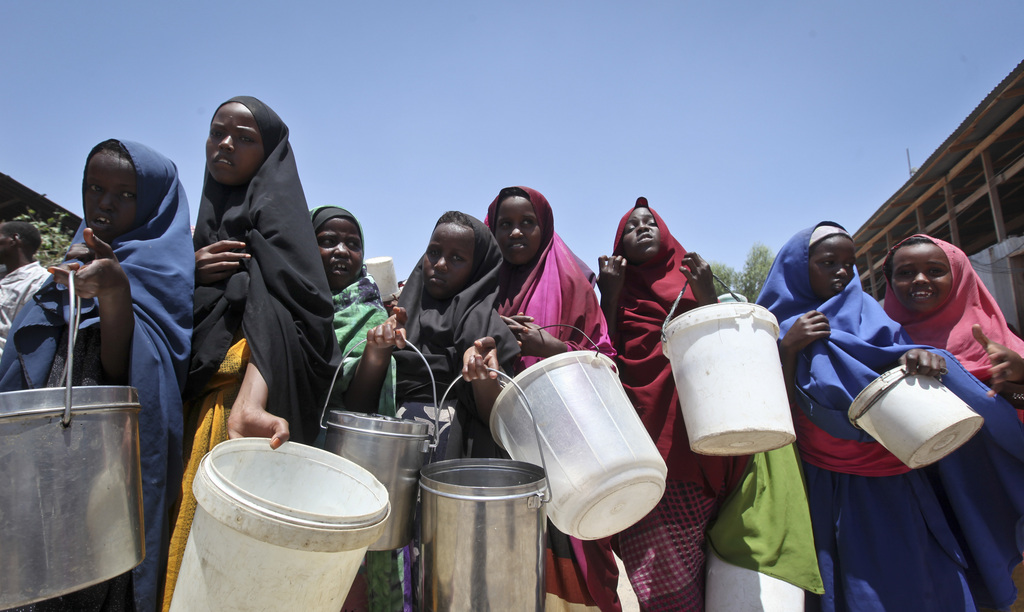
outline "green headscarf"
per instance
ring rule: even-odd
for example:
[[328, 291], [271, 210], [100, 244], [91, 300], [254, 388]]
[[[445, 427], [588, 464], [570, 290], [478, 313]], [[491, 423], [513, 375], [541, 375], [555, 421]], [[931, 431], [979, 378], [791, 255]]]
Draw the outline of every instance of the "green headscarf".
[[[354, 282], [333, 295], [334, 313], [333, 326], [338, 343], [344, 356], [342, 371], [335, 382], [329, 404], [329, 408], [344, 409], [342, 395], [349, 385], [365, 348], [364, 341], [369, 330], [385, 322], [388, 316], [381, 299], [378, 287], [363, 265], [359, 275]], [[395, 361], [391, 358], [382, 388], [377, 413], [395, 417]], [[357, 219], [348, 210], [333, 206], [321, 206], [311, 212], [314, 232], [318, 232], [325, 222], [334, 218], [343, 218], [349, 220], [358, 228], [362, 242], [363, 232]]]

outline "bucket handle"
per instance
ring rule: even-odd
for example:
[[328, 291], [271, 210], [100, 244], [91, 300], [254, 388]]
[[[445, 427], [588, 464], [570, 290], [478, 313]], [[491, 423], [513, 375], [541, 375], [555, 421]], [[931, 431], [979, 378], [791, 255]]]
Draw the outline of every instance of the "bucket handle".
[[[344, 354], [335, 371], [327, 391], [322, 411], [319, 420], [320, 428], [326, 430], [325, 419], [330, 400], [331, 395], [338, 376], [343, 368], [345, 360], [356, 348], [366, 343], [365, 339], [350, 347]], [[435, 416], [435, 427], [433, 439], [430, 448], [432, 454], [437, 444], [437, 413], [440, 409], [437, 403], [436, 388], [436, 383], [429, 363], [419, 349], [412, 343], [407, 340], [406, 346], [413, 349], [420, 357], [424, 363], [431, 380], [431, 389], [433, 396], [436, 409]]]
[[598, 344], [588, 335], [582, 330], [572, 325], [557, 323], [540, 326], [539, 329], [547, 329], [557, 327], [564, 327], [572, 329], [580, 333], [593, 348], [596, 353], [600, 354], [600, 349]]
[[[689, 279], [686, 279], [667, 316], [663, 324], [661, 337], [663, 343], [667, 341], [667, 328], [673, 317], [675, 311], [688, 286]], [[713, 274], [713, 279], [719, 282], [733, 298], [736, 302], [740, 302], [739, 298], [719, 276]]]
[[75, 270], [69, 270], [68, 276], [69, 308], [70, 308], [67, 355], [64, 374], [65, 382], [65, 409], [61, 419], [61, 425], [65, 428], [69, 427], [71, 423], [72, 402], [73, 356], [80, 322], [81, 310], [81, 299], [75, 288]]

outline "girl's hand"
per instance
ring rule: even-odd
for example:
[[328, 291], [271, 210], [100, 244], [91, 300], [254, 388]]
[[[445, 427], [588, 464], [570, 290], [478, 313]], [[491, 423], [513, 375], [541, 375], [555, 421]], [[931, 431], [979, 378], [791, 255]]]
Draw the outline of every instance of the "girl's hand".
[[387, 320], [383, 323], [373, 328], [367, 332], [367, 350], [390, 350], [395, 347], [403, 349], [406, 345], [406, 331], [404, 327], [408, 318], [406, 310], [401, 307], [395, 307]]
[[251, 258], [250, 254], [239, 251], [246, 248], [246, 243], [234, 240], [222, 240], [197, 250], [195, 254], [196, 266], [195, 278], [198, 284], [207, 285], [223, 280], [229, 277], [240, 269], [242, 261]]
[[915, 375], [937, 376], [946, 372], [945, 359], [940, 355], [921, 349], [912, 349], [902, 355], [898, 362], [905, 367], [908, 375]]
[[798, 318], [784, 336], [780, 344], [780, 351], [784, 354], [795, 355], [815, 341], [822, 339], [827, 339], [830, 335], [830, 325], [827, 318], [823, 313], [816, 311], [811, 311]]
[[599, 273], [597, 284], [602, 296], [608, 295], [617, 297], [621, 292], [625, 279], [627, 262], [623, 256], [615, 255], [617, 256], [603, 256], [599, 257]]
[[493, 337], [485, 337], [475, 341], [473, 345], [464, 352], [462, 375], [465, 380], [469, 381], [480, 380], [497, 379], [498, 374], [487, 369], [498, 370], [500, 366], [497, 356], [496, 343]]
[[111, 247], [93, 233], [93, 229], [87, 228], [83, 231], [84, 244], [78, 243], [69, 249], [68, 256], [88, 263], [81, 264], [73, 262], [49, 268], [56, 281], [67, 286], [69, 271], [76, 271], [75, 282], [76, 294], [83, 298], [97, 298], [102, 299], [109, 296], [130, 295], [130, 287], [128, 278], [121, 267]]
[[983, 332], [980, 325], [976, 324], [971, 327], [975, 339], [985, 350], [988, 355], [991, 366], [989, 370], [990, 376], [989, 384], [990, 390], [988, 394], [991, 398], [1001, 391], [1005, 382], [1019, 382], [1024, 380], [1024, 359], [1021, 355], [1010, 349], [987, 338]]
[[690, 251], [683, 258], [680, 270], [687, 279], [699, 306], [717, 303], [718, 301], [714, 286], [714, 277], [711, 267], [698, 253]]
[[289, 424], [285, 419], [273, 415], [266, 411], [269, 392], [268, 386], [261, 373], [254, 363], [250, 362], [247, 366], [239, 392], [233, 404], [228, 418], [227, 429], [229, 439], [248, 437], [265, 437], [271, 439], [270, 445], [273, 450], [279, 447], [290, 438]]
[[521, 313], [512, 317], [501, 316], [501, 318], [507, 325], [517, 340], [523, 356], [548, 357], [568, 351], [567, 345], [533, 322], [534, 318]]

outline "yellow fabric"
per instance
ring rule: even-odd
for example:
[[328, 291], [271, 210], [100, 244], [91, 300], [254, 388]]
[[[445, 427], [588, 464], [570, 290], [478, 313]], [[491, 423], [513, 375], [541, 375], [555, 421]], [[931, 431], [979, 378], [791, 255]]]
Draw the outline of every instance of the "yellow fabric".
[[250, 356], [249, 348], [244, 338], [234, 344], [228, 351], [216, 374], [210, 380], [203, 395], [184, 406], [186, 445], [184, 451], [187, 462], [180, 495], [174, 511], [174, 526], [171, 537], [169, 557], [161, 610], [167, 612], [170, 606], [197, 504], [192, 490], [193, 482], [203, 457], [218, 444], [228, 439], [227, 422], [231, 407], [238, 394]]

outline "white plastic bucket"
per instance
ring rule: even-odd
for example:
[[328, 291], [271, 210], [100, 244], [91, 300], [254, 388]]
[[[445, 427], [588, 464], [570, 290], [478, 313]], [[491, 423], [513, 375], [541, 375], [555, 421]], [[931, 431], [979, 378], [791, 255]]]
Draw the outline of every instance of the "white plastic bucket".
[[[610, 536], [636, 523], [654, 508], [664, 493], [667, 467], [625, 393], [610, 359], [595, 352], [572, 351], [540, 361], [516, 376], [514, 381], [525, 393], [537, 423], [536, 431], [522, 396], [513, 384], [507, 385], [497, 397], [490, 418], [490, 429], [495, 439], [515, 460], [546, 466], [551, 495], [547, 516], [558, 529], [579, 539], [590, 540]], [[538, 448], [537, 429], [541, 437]]]
[[688, 311], [667, 324], [661, 348], [670, 361], [691, 449], [704, 455], [747, 455], [783, 447], [796, 439], [777, 346], [779, 328], [775, 317], [766, 309], [756, 304], [733, 302], [708, 305]]
[[272, 451], [268, 439], [250, 438], [222, 442], [203, 458], [192, 488], [198, 503], [171, 606], [173, 612], [302, 610], [306, 612], [338, 612], [343, 604], [368, 545], [380, 536], [390, 511], [387, 490], [370, 473], [351, 462], [326, 451], [289, 442]]
[[388, 256], [382, 256], [366, 259], [364, 262], [367, 268], [367, 272], [372, 276], [377, 285], [383, 300], [387, 301], [392, 296], [397, 293], [399, 289], [397, 283], [396, 274], [392, 258]]
[[733, 565], [723, 560], [709, 548], [707, 556], [707, 579], [705, 593], [705, 612], [792, 612], [804, 609], [804, 593], [803, 589], [780, 579], [748, 569]]
[[863, 429], [910, 468], [918, 468], [936, 462], [955, 450], [974, 436], [984, 423], [984, 419], [934, 377], [917, 375], [906, 375], [903, 366], [887, 371], [873, 381], [858, 394], [849, 408], [849, 418], [854, 425]]

